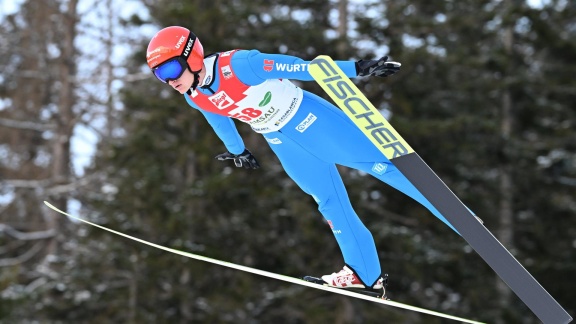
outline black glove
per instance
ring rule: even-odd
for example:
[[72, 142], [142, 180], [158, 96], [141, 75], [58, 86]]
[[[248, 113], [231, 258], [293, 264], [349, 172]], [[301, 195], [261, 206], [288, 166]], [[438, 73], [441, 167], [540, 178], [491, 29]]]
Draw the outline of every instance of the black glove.
[[377, 60], [360, 60], [356, 62], [356, 70], [358, 76], [372, 76], [385, 77], [397, 73], [400, 69], [401, 64], [397, 62], [391, 61], [387, 61], [389, 56], [385, 56]]
[[229, 152], [224, 153], [220, 154], [215, 157], [217, 160], [222, 161], [232, 159], [236, 167], [243, 167], [247, 169], [256, 169], [260, 167], [259, 163], [248, 149], [246, 149], [240, 154], [233, 154]]

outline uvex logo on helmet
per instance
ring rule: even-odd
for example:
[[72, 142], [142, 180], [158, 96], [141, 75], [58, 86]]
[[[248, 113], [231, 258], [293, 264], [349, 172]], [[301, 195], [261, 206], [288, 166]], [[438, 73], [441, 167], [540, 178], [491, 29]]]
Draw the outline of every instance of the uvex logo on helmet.
[[186, 37], [185, 36], [181, 36], [179, 40], [175, 46], [175, 48], [179, 49], [181, 45], [186, 39]]
[[188, 57], [190, 53], [190, 49], [191, 49], [193, 44], [195, 40], [196, 39], [190, 38], [187, 44], [183, 54], [184, 56]]

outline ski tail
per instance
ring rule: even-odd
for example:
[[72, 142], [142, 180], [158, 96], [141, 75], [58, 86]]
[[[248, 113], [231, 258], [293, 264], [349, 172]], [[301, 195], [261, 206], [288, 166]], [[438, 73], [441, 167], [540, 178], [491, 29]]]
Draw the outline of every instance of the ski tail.
[[374, 144], [400, 171], [416, 188], [447, 220], [455, 229], [531, 310], [543, 323], [569, 323], [573, 319], [556, 301], [510, 253], [460, 200], [418, 155], [350, 80], [329, 56], [319, 56], [309, 63], [309, 73], [334, 101]]

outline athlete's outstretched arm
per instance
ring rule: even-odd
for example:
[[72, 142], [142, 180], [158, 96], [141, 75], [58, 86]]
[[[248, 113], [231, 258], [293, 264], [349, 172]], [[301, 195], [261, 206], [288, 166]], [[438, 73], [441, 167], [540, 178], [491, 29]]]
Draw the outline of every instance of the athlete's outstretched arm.
[[[235, 72], [237, 77], [244, 83], [248, 85], [257, 85], [269, 79], [288, 79], [306, 81], [312, 81], [313, 79], [308, 71], [308, 66], [310, 62], [294, 56], [279, 54], [266, 54], [255, 50], [245, 51], [236, 52], [232, 59], [232, 67]], [[343, 61], [336, 61], [336, 63], [349, 78], [360, 76], [373, 76], [385, 77], [394, 74], [400, 70], [401, 63], [388, 61], [388, 57], [385, 56], [377, 60]]]
[[[234, 54], [231, 64], [238, 78], [244, 83], [250, 85], [254, 85], [259, 84], [269, 79], [288, 79], [306, 81], [312, 81], [313, 79], [308, 71], [308, 65], [311, 61], [306, 61], [298, 57], [280, 54], [268, 54], [262, 53], [256, 50], [243, 50]], [[357, 77], [356, 62], [352, 61], [335, 61], [348, 77]]]

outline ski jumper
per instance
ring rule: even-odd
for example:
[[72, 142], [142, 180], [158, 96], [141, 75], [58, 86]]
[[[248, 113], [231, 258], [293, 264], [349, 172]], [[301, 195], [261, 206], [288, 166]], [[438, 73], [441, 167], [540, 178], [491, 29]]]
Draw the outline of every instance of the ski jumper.
[[[235, 50], [211, 55], [205, 58], [206, 76], [200, 85], [193, 91], [185, 96], [189, 105], [201, 111], [230, 153], [239, 154], [245, 150], [244, 144], [234, 124], [232, 118], [248, 123], [254, 131], [262, 134], [288, 174], [304, 192], [312, 196], [330, 227], [343, 254], [345, 263], [356, 272], [366, 286], [372, 286], [381, 275], [381, 270], [378, 255], [372, 235], [354, 211], [342, 180], [337, 170], [337, 164], [363, 171], [411, 197], [426, 207], [437, 217], [452, 228], [449, 223], [369, 140], [342, 111], [327, 101], [294, 85], [289, 79], [308, 81], [313, 80], [307, 69], [309, 62], [296, 57], [278, 54], [265, 54], [255, 50]], [[356, 77], [355, 61], [337, 61], [338, 66], [350, 77]]]

